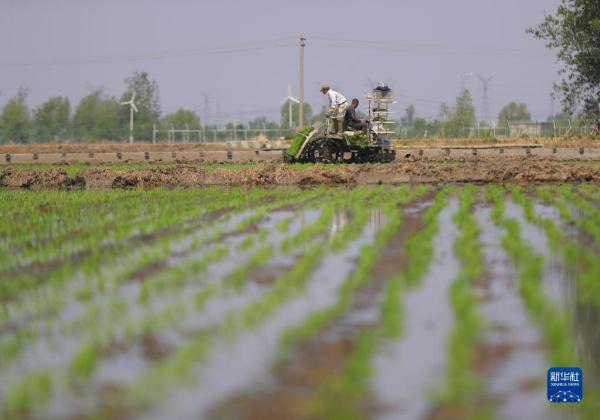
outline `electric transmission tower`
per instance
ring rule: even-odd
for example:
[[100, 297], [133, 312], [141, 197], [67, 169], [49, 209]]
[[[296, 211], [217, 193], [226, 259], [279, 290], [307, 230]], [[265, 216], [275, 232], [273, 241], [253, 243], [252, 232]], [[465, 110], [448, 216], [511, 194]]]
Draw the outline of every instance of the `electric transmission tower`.
[[218, 127], [220, 127], [222, 122], [221, 105], [219, 97], [217, 97], [216, 109], [216, 123]]
[[478, 76], [483, 85], [482, 102], [482, 119], [486, 122], [490, 123], [490, 108], [489, 103], [490, 105], [489, 94], [489, 84], [493, 78], [491, 76], [487, 78], [481, 75]]
[[209, 123], [210, 119], [210, 96], [211, 96], [213, 92], [206, 92], [202, 91], [201, 94], [204, 98], [203, 117], [203, 125], [207, 125]]

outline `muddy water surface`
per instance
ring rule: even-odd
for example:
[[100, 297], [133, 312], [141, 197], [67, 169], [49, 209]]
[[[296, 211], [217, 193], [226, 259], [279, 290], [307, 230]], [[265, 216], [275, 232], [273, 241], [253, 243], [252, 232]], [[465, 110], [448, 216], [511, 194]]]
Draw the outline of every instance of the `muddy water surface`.
[[452, 326], [452, 310], [448, 298], [449, 287], [458, 272], [459, 265], [452, 248], [459, 231], [451, 218], [458, 208], [457, 199], [452, 199], [439, 216], [439, 231], [434, 240], [434, 255], [431, 267], [422, 284], [414, 290], [404, 291], [402, 295], [405, 320], [404, 334], [396, 341], [385, 346], [375, 358], [372, 385], [375, 399], [382, 407], [382, 411], [375, 416], [380, 419], [418, 419], [425, 415], [429, 407], [428, 394], [432, 387], [442, 381], [446, 360], [446, 338]]
[[493, 223], [490, 216], [492, 209], [479, 207], [475, 213], [480, 230], [480, 240], [482, 244], [487, 275], [479, 290], [480, 299], [479, 306], [485, 322], [489, 324], [478, 346], [478, 368], [485, 379], [485, 392], [489, 398], [497, 404], [497, 418], [518, 420], [524, 418], [537, 419], [552, 418], [547, 411], [545, 388], [545, 377], [548, 366], [545, 349], [540, 334], [528, 315], [519, 293], [517, 273], [503, 249], [500, 240], [504, 232]]

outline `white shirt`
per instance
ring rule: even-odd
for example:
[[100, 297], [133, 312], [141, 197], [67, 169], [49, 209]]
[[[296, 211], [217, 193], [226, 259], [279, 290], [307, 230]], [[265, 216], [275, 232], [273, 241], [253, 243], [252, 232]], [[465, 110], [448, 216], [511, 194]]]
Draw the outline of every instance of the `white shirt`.
[[331, 89], [329, 89], [326, 94], [329, 102], [329, 106], [332, 107], [336, 108], [343, 103], [347, 101], [345, 97], [341, 94]]

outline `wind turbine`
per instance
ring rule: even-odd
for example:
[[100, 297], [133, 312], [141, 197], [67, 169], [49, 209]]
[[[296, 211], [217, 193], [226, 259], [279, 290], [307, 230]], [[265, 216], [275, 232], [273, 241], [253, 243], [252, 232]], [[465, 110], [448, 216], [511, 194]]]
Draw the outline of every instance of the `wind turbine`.
[[287, 101], [288, 105], [289, 127], [291, 130], [293, 121], [292, 116], [292, 104], [295, 103], [300, 104], [299, 100], [291, 96], [291, 87], [292, 86], [288, 85], [288, 96], [282, 100], [281, 105], [284, 105]]
[[134, 91], [130, 100], [125, 102], [121, 102], [121, 105], [129, 105], [130, 107], [130, 134], [129, 141], [131, 145], [133, 142], [133, 124], [134, 112], [138, 112], [138, 108], [136, 106], [134, 102], [136, 94]]

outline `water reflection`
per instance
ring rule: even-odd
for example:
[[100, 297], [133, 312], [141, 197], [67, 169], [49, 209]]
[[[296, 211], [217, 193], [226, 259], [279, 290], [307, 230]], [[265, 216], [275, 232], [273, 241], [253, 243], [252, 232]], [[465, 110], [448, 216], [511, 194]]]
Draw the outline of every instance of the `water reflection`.
[[[328, 230], [328, 238], [332, 238], [337, 233], [343, 230], [352, 220], [352, 214], [347, 210], [341, 210], [335, 212]], [[369, 209], [369, 219], [367, 225], [367, 227], [370, 233], [376, 233], [380, 229], [382, 225], [386, 223], [387, 219], [380, 208]]]
[[330, 238], [334, 236], [338, 232], [342, 230], [349, 223], [350, 219], [350, 213], [346, 209], [341, 211], [336, 211], [333, 216], [328, 232], [328, 237]]
[[378, 232], [381, 227], [387, 223], [388, 219], [384, 213], [381, 209], [375, 208], [377, 209], [371, 209], [369, 223], [368, 227], [370, 231], [374, 233]]
[[[600, 309], [597, 304], [589, 302], [587, 291], [578, 287], [580, 278], [583, 274], [583, 267], [567, 267], [564, 263], [563, 256], [546, 249], [545, 255], [547, 263], [544, 273], [556, 279], [555, 286], [559, 289], [554, 292], [560, 296], [562, 310], [570, 316], [572, 320], [571, 330], [574, 346], [578, 356], [588, 370], [586, 379], [591, 383], [600, 384], [600, 335]], [[577, 242], [577, 238], [580, 233], [576, 227], [571, 225], [565, 225], [561, 220], [557, 211], [550, 211], [547, 205], [537, 202], [533, 206], [536, 214], [550, 219], [572, 240]], [[579, 211], [573, 209], [575, 215], [582, 216]], [[586, 246], [580, 243], [579, 246]]]
[[[573, 332], [575, 339], [575, 343], [578, 355], [587, 367], [593, 370], [593, 380], [595, 384], [600, 384], [600, 365], [599, 361], [600, 347], [600, 330], [598, 326], [600, 323], [600, 312], [595, 304], [587, 302], [581, 302], [581, 299], [577, 299], [574, 306], [573, 327]], [[592, 376], [588, 374], [588, 379]]]

